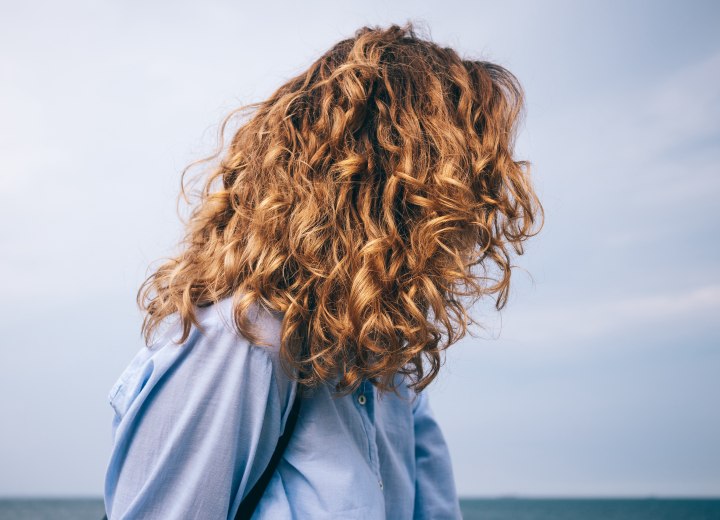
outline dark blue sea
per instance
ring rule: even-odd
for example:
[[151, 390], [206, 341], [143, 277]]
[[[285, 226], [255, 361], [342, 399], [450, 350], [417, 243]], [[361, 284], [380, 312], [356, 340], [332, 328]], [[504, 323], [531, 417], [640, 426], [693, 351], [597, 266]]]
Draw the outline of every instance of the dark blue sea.
[[[670, 499], [664, 498], [640, 499], [546, 499], [499, 498], [495, 499], [461, 499], [464, 520], [720, 520], [720, 499]], [[93, 499], [0, 499], [0, 520], [100, 520], [103, 514], [103, 500]]]

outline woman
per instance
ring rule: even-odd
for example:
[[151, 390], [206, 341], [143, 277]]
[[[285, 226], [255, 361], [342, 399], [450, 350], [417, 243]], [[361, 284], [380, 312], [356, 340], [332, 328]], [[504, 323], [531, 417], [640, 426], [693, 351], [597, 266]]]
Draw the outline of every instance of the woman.
[[[496, 64], [460, 58], [455, 51], [418, 37], [410, 23], [382, 28], [363, 27], [351, 38], [339, 42], [301, 74], [281, 86], [267, 101], [253, 104], [252, 117], [241, 126], [207, 180], [189, 221], [183, 251], [147, 277], [138, 294], [146, 343], [113, 387], [109, 399], [114, 409], [113, 448], [106, 475], [105, 504], [110, 519], [160, 518], [233, 519], [266, 468], [270, 469], [252, 518], [364, 519], [461, 518], [448, 449], [423, 390], [438, 374], [444, 349], [463, 337], [472, 320], [465, 309], [483, 295], [497, 294], [496, 308], [505, 306], [511, 274], [510, 246], [519, 254], [543, 210], [529, 180], [529, 163], [513, 159], [513, 140], [523, 104], [523, 91], [513, 74]], [[275, 466], [269, 465], [282, 433], [289, 430], [296, 425]], [[292, 405], [303, 388], [300, 410]], [[497, 279], [486, 276], [490, 268], [497, 268]], [[222, 123], [221, 139], [231, 114]]]

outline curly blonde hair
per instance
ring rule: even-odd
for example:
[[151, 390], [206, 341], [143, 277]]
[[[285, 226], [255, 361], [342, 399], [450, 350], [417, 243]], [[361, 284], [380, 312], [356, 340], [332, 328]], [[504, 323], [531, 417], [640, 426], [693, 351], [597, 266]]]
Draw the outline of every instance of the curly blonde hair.
[[[519, 254], [543, 210], [529, 179], [529, 162], [512, 159], [516, 127], [524, 108], [524, 93], [516, 77], [498, 64], [461, 58], [454, 50], [418, 36], [412, 24], [361, 28], [351, 38], [340, 41], [303, 72], [285, 83], [264, 101], [246, 105], [229, 113], [220, 126], [220, 149], [211, 157], [191, 164], [183, 171], [181, 186], [189, 166], [221, 156], [226, 125], [233, 115], [252, 108], [252, 116], [235, 132], [228, 149], [209, 174], [187, 224], [182, 253], [159, 266], [141, 285], [136, 298], [145, 315], [142, 326], [147, 343], [164, 318], [177, 313], [182, 323], [181, 343], [198, 324], [195, 311], [231, 296], [235, 329], [255, 344], [264, 344], [252, 329], [247, 310], [255, 303], [282, 314], [280, 357], [287, 374], [310, 386], [333, 380], [341, 395], [353, 391], [365, 378], [382, 390], [396, 390], [396, 374], [413, 377], [409, 386], [418, 393], [434, 379], [443, 363], [441, 352], [464, 336], [473, 320], [466, 309], [484, 295], [497, 294], [496, 306], [499, 311], [507, 301], [511, 273], [510, 246]], [[498, 271], [497, 279], [486, 275], [493, 265]]]

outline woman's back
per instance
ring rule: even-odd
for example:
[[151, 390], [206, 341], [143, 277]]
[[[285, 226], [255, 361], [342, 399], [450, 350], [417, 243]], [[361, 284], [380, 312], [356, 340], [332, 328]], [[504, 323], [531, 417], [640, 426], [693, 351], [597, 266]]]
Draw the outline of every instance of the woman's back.
[[[179, 326], [171, 326], [153, 346], [140, 351], [112, 389], [109, 398], [116, 412], [113, 428], [114, 444], [106, 481], [106, 509], [110, 518], [233, 518], [240, 502], [265, 468], [281, 434], [297, 387], [281, 369], [278, 358], [281, 316], [262, 309], [252, 314], [269, 347], [253, 345], [233, 330], [230, 297], [198, 311], [199, 322], [205, 333], [195, 327], [187, 341], [177, 346], [171, 340], [179, 336]], [[428, 406], [426, 393], [416, 394], [399, 380], [398, 393], [381, 393], [366, 380], [351, 394], [335, 397], [330, 384], [306, 390], [295, 430], [280, 462], [256, 510], [255, 518], [370, 519], [461, 518], [447, 446]]]

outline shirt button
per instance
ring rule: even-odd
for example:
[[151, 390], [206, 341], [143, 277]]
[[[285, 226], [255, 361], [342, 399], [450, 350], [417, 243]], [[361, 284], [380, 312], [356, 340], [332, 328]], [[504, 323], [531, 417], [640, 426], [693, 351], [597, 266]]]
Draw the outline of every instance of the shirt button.
[[380, 479], [379, 483], [380, 489], [383, 489], [383, 483]]
[[361, 405], [365, 405], [366, 401], [366, 399], [365, 395], [361, 394], [358, 398], [358, 403]]

